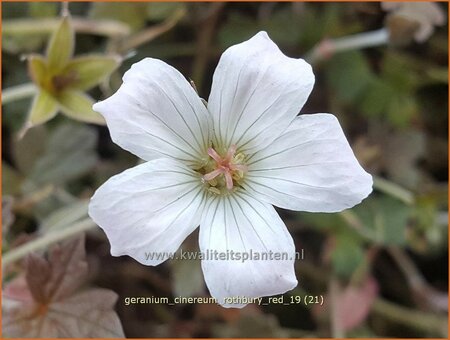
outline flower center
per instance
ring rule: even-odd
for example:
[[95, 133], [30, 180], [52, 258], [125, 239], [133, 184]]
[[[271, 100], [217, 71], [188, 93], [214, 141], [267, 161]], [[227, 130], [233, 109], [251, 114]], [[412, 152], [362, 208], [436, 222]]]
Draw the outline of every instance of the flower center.
[[73, 83], [77, 78], [77, 73], [73, 71], [68, 73], [56, 75], [51, 78], [51, 85], [54, 92], [58, 93], [62, 91]]
[[210, 162], [205, 168], [205, 173], [202, 178], [209, 186], [209, 191], [220, 195], [225, 187], [227, 191], [231, 191], [236, 186], [237, 186], [244, 176], [248, 169], [246, 165], [242, 164], [245, 158], [245, 155], [241, 153], [236, 154], [237, 145], [231, 145], [223, 158], [213, 147], [208, 148], [208, 154], [211, 158], [213, 162]]

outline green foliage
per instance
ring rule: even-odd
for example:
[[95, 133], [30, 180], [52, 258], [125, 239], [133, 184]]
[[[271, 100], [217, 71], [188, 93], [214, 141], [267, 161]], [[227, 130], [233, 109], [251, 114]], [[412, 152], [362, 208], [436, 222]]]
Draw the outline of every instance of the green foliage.
[[339, 99], [344, 103], [352, 105], [363, 114], [369, 117], [388, 120], [394, 127], [406, 127], [418, 115], [419, 109], [416, 97], [416, 92], [421, 82], [419, 75], [415, 69], [405, 71], [405, 64], [410, 66], [411, 62], [400, 55], [392, 52], [387, 52], [382, 62], [380, 73], [375, 72], [362, 52], [358, 51], [352, 51], [339, 54], [332, 58], [327, 67], [327, 78], [329, 83]]
[[337, 97], [341, 99], [342, 101], [352, 103], [357, 101], [366, 92], [368, 87], [373, 83], [375, 77], [370, 68], [362, 52], [358, 51], [349, 52], [338, 54], [331, 59], [327, 64], [327, 82], [334, 91]]
[[97, 135], [94, 129], [83, 125], [65, 124], [57, 127], [49, 136], [46, 142], [46, 146], [45, 151], [34, 164], [30, 172], [24, 185], [25, 190], [46, 184], [52, 184], [56, 185], [63, 184], [72, 179], [76, 178], [90, 170], [96, 164], [97, 156], [94, 150], [97, 142]]
[[407, 224], [412, 212], [411, 207], [394, 198], [388, 196], [374, 197], [365, 200], [359, 205], [353, 209], [366, 227], [373, 231], [374, 241], [384, 246], [397, 245], [404, 245], [406, 241]]
[[363, 263], [364, 259], [364, 251], [361, 242], [353, 237], [343, 233], [337, 235], [331, 253], [331, 261], [333, 270], [337, 275], [348, 278], [352, 275], [359, 266]]
[[225, 48], [229, 46], [243, 41], [248, 39], [258, 31], [258, 24], [250, 18], [244, 15], [237, 13], [230, 13], [229, 17], [228, 17], [226, 22], [218, 34], [218, 40], [221, 46]]

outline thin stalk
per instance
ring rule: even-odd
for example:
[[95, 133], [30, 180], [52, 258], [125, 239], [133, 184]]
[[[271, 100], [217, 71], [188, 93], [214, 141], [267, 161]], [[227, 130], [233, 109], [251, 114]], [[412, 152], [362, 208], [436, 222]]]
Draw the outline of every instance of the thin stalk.
[[339, 288], [338, 283], [335, 278], [332, 277], [330, 280], [328, 289], [331, 302], [331, 308], [330, 325], [331, 333], [333, 338], [344, 338], [345, 334], [344, 330], [342, 326], [341, 317], [339, 313], [338, 307], [339, 301], [338, 302]]
[[204, 75], [211, 55], [210, 52], [212, 42], [216, 28], [220, 13], [226, 4], [222, 2], [217, 2], [210, 5], [208, 15], [200, 25], [200, 30], [197, 37], [196, 55], [193, 64], [192, 79], [194, 80], [199, 91], [202, 91]]
[[2, 100], [2, 105], [6, 104], [22, 99], [30, 97], [36, 94], [37, 90], [36, 86], [32, 83], [26, 83], [19, 85], [15, 86], [4, 89], [1, 96]]
[[94, 228], [97, 226], [90, 218], [86, 218], [64, 229], [52, 232], [44, 235], [38, 238], [23, 245], [13, 249], [5, 253], [2, 257], [2, 262], [3, 268], [9, 264], [21, 259], [32, 252], [46, 248], [50, 245], [54, 243], [59, 242], [78, 234]]
[[369, 32], [365, 32], [334, 39], [324, 39], [319, 43], [306, 55], [305, 59], [312, 63], [319, 61], [338, 52], [361, 49], [371, 47], [383, 45], [387, 44], [389, 40], [389, 31], [385, 28], [381, 28], [381, 29]]
[[414, 194], [410, 191], [388, 180], [384, 179], [380, 177], [374, 176], [374, 188], [380, 191], [393, 197], [398, 199], [408, 205], [413, 205], [415, 200], [414, 198]]
[[156, 25], [150, 27], [130, 36], [121, 38], [117, 41], [113, 41], [108, 48], [108, 50], [117, 53], [124, 53], [130, 50], [134, 49], [151, 41], [163, 34], [169, 31], [178, 24], [178, 23], [186, 14], [185, 10], [177, 10], [173, 15], [166, 19], [163, 23]]
[[446, 338], [448, 334], [447, 329], [447, 318], [441, 315], [431, 314], [409, 309], [390, 302], [384, 299], [378, 298], [375, 301], [372, 307], [373, 312], [382, 316], [390, 320], [424, 332], [433, 332], [433, 334]]
[[364, 226], [364, 225], [359, 218], [353, 211], [349, 210], [345, 210], [343, 211], [338, 213], [352, 229], [358, 233], [363, 239], [369, 241], [376, 242], [376, 237], [373, 232], [373, 231]]
[[[38, 19], [18, 19], [4, 20], [2, 24], [2, 33], [4, 37], [8, 36], [50, 34], [57, 28], [60, 22], [60, 18], [40, 18]], [[129, 26], [114, 20], [95, 19], [88, 19], [80, 17], [72, 17], [72, 22], [75, 32], [112, 37], [119, 37], [129, 35], [131, 31]]]

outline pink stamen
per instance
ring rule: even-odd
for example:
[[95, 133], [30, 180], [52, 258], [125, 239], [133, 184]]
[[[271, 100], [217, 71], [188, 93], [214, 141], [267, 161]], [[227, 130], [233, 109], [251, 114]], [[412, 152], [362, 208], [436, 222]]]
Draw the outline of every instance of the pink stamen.
[[231, 145], [228, 150], [226, 156], [224, 160], [228, 162], [230, 162], [233, 158], [237, 148], [236, 145]]
[[219, 165], [222, 161], [222, 159], [221, 157], [214, 149], [210, 147], [209, 149], [208, 147], [208, 152], [207, 150], [209, 156], [211, 156]]
[[204, 180], [209, 181], [215, 178], [224, 172], [223, 168], [219, 168], [214, 170], [213, 171], [208, 173], [203, 176]]
[[222, 174], [223, 174], [225, 180], [226, 186], [228, 190], [232, 190], [234, 185], [233, 178], [233, 171], [238, 171], [247, 172], [248, 169], [246, 165], [240, 164], [233, 164], [233, 159], [235, 155], [237, 149], [236, 145], [231, 145], [227, 151], [226, 155], [222, 158], [212, 147], [208, 148], [208, 154], [216, 163], [216, 169], [202, 176], [205, 181], [210, 181]]
[[228, 190], [232, 190], [233, 188], [233, 181], [232, 176], [229, 171], [226, 171], [224, 174], [226, 182], [226, 186]]

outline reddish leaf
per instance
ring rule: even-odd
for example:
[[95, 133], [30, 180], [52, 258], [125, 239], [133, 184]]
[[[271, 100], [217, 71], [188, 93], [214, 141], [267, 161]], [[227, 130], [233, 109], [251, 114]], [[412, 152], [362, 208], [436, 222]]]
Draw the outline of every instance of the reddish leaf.
[[43, 257], [34, 254], [27, 257], [25, 278], [21, 276], [11, 282], [5, 287], [3, 295], [3, 316], [2, 325], [3, 335], [10, 337], [48, 337], [52, 338], [67, 337], [109, 337], [124, 337], [120, 321], [114, 310], [114, 306], [117, 300], [117, 296], [114, 292], [104, 289], [91, 289], [75, 294], [74, 293], [85, 280], [87, 272], [84, 247], [84, 237], [55, 246], [49, 252], [48, 260]]
[[[373, 278], [369, 277], [359, 286], [349, 286], [342, 290], [343, 289], [338, 290], [334, 300], [336, 305], [334, 306], [336, 315], [334, 316], [339, 328], [345, 332], [350, 330], [360, 325], [367, 317], [378, 292], [378, 286], [376, 282]], [[314, 315], [318, 320], [322, 320], [326, 317], [330, 316], [329, 314], [332, 308], [330, 304], [331, 298], [328, 294], [324, 299], [325, 302], [323, 306], [315, 305], [312, 310]]]
[[337, 298], [337, 308], [338, 316], [342, 330], [347, 331], [353, 329], [365, 320], [369, 313], [372, 305], [377, 295], [378, 289], [376, 281], [372, 278], [368, 278], [360, 287], [350, 286], [345, 289]]
[[88, 271], [87, 263], [85, 259], [84, 236], [76, 240], [59, 245], [52, 248], [49, 253], [49, 261], [52, 274], [48, 283], [47, 284], [47, 291], [52, 300], [55, 301], [70, 295], [84, 283], [86, 279]]
[[28, 288], [33, 297], [35, 301], [45, 303], [50, 300], [50, 298], [45, 291], [46, 282], [49, 280], [51, 273], [50, 265], [45, 259], [35, 254], [30, 254], [26, 259], [26, 280]]
[[22, 275], [13, 279], [3, 290], [3, 296], [4, 300], [2, 305], [5, 306], [5, 301], [7, 300], [11, 301], [31, 302], [33, 301], [33, 297], [28, 287], [25, 277]]
[[34, 303], [15, 305], [7, 304], [10, 306], [4, 310], [3, 321], [3, 334], [8, 337], [24, 337], [28, 338], [43, 337], [57, 338], [61, 337], [74, 338], [78, 337], [101, 338], [111, 338], [124, 337], [120, 321], [113, 308], [117, 300], [117, 296], [114, 292], [103, 289], [92, 289], [63, 300], [46, 305]]

